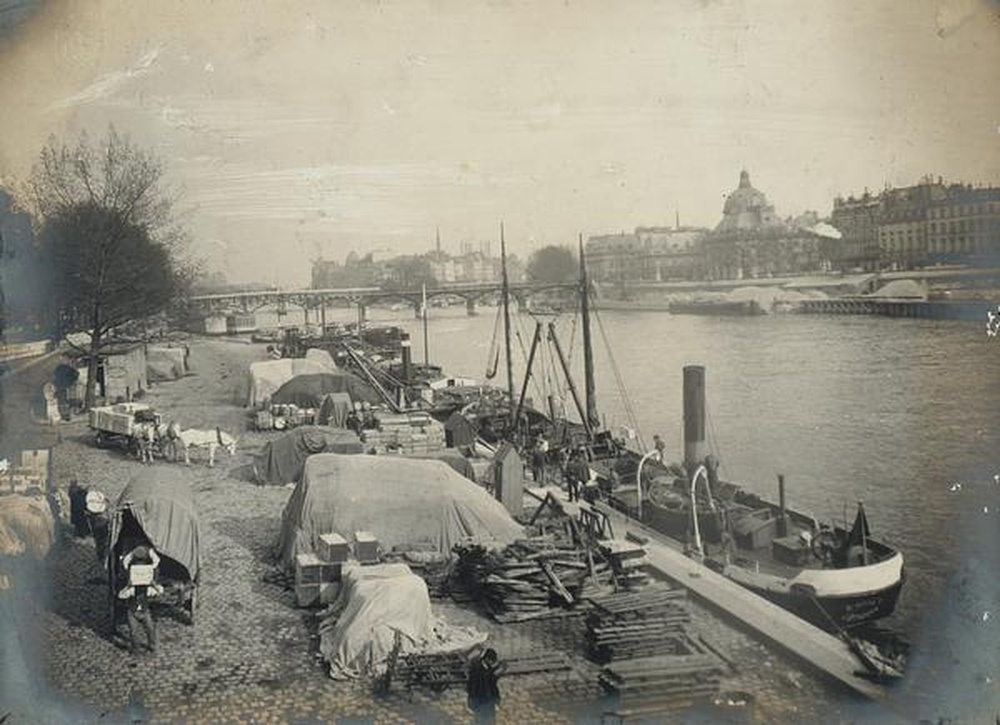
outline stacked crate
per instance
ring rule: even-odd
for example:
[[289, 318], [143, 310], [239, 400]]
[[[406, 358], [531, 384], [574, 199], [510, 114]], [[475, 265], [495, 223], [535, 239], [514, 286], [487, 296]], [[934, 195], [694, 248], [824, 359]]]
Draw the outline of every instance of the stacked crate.
[[392, 414], [379, 412], [376, 418], [378, 429], [364, 429], [365, 442], [376, 447], [387, 448], [397, 448], [408, 454], [423, 454], [435, 452], [446, 448], [446, 442], [444, 425], [425, 413], [414, 413]]

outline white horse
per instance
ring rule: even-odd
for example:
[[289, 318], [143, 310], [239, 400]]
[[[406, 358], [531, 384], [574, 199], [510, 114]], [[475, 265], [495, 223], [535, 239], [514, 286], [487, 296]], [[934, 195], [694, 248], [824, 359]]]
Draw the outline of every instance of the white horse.
[[193, 429], [181, 430], [177, 423], [172, 423], [168, 426], [167, 435], [172, 447], [174, 460], [178, 459], [178, 448], [183, 450], [185, 465], [191, 465], [189, 452], [191, 448], [207, 448], [209, 453], [208, 465], [213, 468], [216, 449], [223, 448], [230, 455], [235, 455], [237, 439], [218, 428], [214, 430], [205, 430]]
[[170, 442], [169, 435], [169, 429], [168, 425], [149, 422], [136, 425], [134, 434], [139, 460], [143, 463], [153, 463], [155, 454], [165, 455], [164, 442]]

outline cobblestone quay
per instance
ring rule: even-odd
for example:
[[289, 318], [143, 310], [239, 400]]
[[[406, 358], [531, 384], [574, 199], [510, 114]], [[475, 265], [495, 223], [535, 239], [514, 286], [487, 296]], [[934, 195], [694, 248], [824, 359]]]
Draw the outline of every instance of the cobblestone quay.
[[[158, 611], [159, 645], [155, 654], [132, 655], [110, 636], [108, 588], [91, 540], [74, 539], [67, 533], [51, 555], [45, 578], [50, 597], [39, 597], [22, 614], [37, 640], [26, 639], [28, 653], [42, 673], [33, 679], [47, 695], [13, 710], [13, 722], [63, 721], [236, 722], [470, 722], [462, 687], [439, 693], [395, 690], [376, 700], [370, 683], [331, 681], [319, 657], [315, 614], [294, 607], [293, 593], [275, 582], [272, 554], [289, 488], [256, 486], [248, 480], [251, 457], [269, 437], [247, 430], [244, 391], [247, 364], [265, 357], [263, 347], [232, 340], [192, 340], [192, 373], [183, 379], [154, 387], [147, 398], [166, 421], [177, 420], [183, 427], [220, 428], [240, 438], [235, 458], [220, 452], [214, 470], [199, 456], [188, 470], [195, 493], [201, 525], [202, 579], [196, 621], [192, 626], [165, 610]], [[470, 625], [487, 632], [502, 657], [540, 649], [565, 651], [575, 664], [569, 671], [502, 678], [503, 701], [498, 718], [501, 723], [597, 722], [607, 705], [599, 700], [598, 667], [584, 658], [584, 619], [572, 616], [503, 626], [451, 601], [433, 600], [435, 612], [455, 624]], [[693, 627], [738, 667], [723, 683], [723, 689], [751, 692], [753, 706], [729, 710], [704, 703], [696, 713], [709, 721], [774, 722], [816, 722], [841, 719], [842, 696], [693, 602]], [[103, 490], [113, 501], [129, 478], [144, 466], [120, 451], [97, 449], [84, 418], [60, 426], [54, 448], [54, 479], [64, 493], [71, 479]]]

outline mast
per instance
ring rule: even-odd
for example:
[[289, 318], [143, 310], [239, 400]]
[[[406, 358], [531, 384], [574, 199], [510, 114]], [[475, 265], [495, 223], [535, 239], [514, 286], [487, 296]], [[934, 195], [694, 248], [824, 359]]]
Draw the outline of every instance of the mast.
[[510, 320], [509, 303], [509, 286], [506, 263], [504, 228], [502, 221], [500, 226], [501, 248], [502, 280], [502, 299], [504, 319], [506, 361], [511, 431], [516, 430], [517, 422], [515, 418], [516, 412], [514, 408], [514, 391]]
[[532, 366], [537, 348], [541, 338], [542, 326], [542, 322], [536, 322], [536, 327], [529, 354], [524, 378], [516, 409], [515, 420], [519, 417], [525, 401], [527, 390], [531, 375]]
[[587, 435], [589, 440], [592, 436], [592, 431], [583, 406], [581, 402], [564, 354], [555, 331], [555, 323], [549, 322], [549, 338], [552, 342], [555, 348], [556, 353], [566, 379], [569, 389]]
[[579, 235], [581, 313], [583, 328], [584, 363], [585, 375], [586, 422], [588, 430], [594, 430], [600, 425], [596, 405], [596, 399], [592, 343], [590, 326], [589, 287], [586, 271], [582, 234]]

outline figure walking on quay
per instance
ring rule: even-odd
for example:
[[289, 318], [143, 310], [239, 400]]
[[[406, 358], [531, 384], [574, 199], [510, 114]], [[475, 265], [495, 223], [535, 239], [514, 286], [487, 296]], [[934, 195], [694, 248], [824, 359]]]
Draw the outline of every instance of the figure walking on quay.
[[473, 711], [476, 723], [491, 724], [495, 722], [496, 716], [496, 709], [501, 700], [501, 696], [498, 685], [498, 679], [504, 668], [500, 662], [496, 651], [491, 648], [487, 648], [474, 658], [470, 664], [467, 682], [468, 707]]
[[118, 598], [126, 602], [127, 621], [129, 633], [130, 647], [133, 654], [138, 650], [137, 635], [140, 627], [145, 635], [146, 644], [150, 652], [156, 652], [156, 626], [149, 607], [149, 599], [162, 593], [163, 589], [155, 580], [160, 557], [151, 546], [138, 545], [126, 554], [121, 561], [122, 568], [126, 575], [126, 584], [117, 594]]

